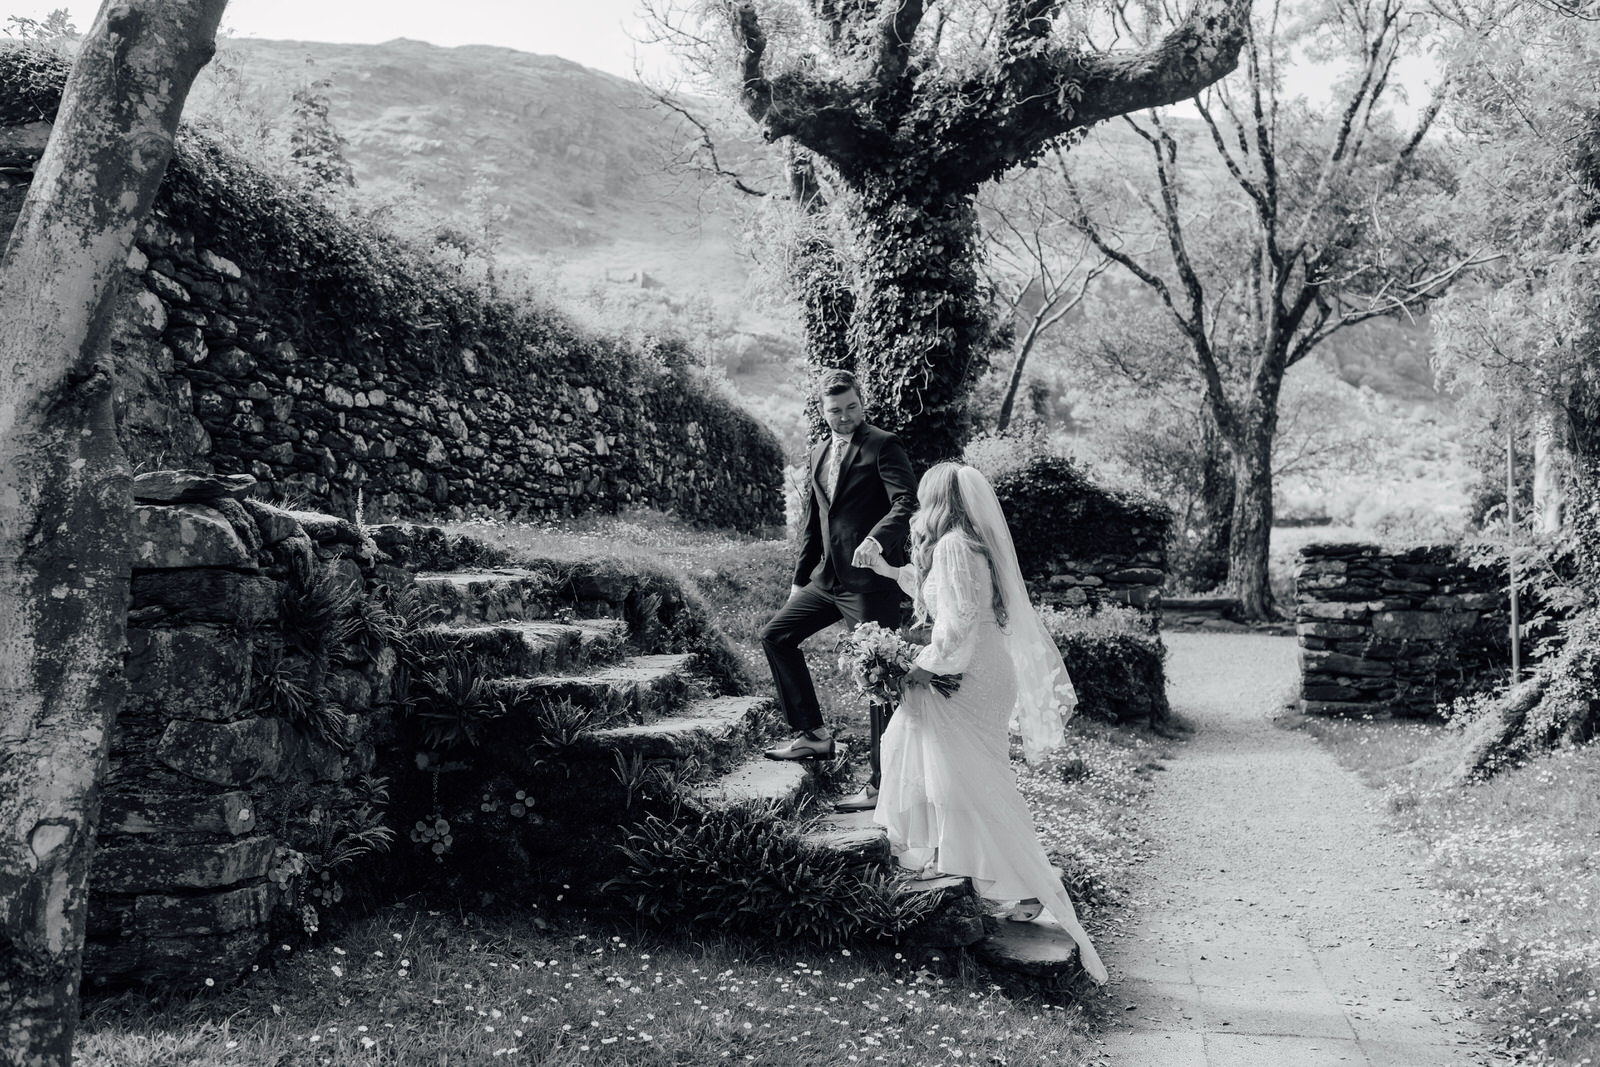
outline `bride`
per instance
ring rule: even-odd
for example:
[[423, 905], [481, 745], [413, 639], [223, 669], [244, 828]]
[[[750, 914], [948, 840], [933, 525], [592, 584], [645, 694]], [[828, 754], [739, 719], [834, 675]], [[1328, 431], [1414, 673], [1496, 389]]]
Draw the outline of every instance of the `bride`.
[[[968, 876], [982, 897], [1019, 901], [1007, 918], [1027, 923], [1047, 911], [1076, 942], [1083, 967], [1098, 984], [1107, 981], [1106, 970], [1078, 919], [1060, 880], [1034, 834], [1030, 812], [1018, 791], [1008, 760], [1008, 722], [1015, 721], [1030, 763], [1062, 743], [1064, 717], [1077, 701], [1059, 653], [1029, 602], [1004, 514], [989, 482], [975, 468], [943, 462], [925, 473], [918, 490], [920, 508], [912, 520], [912, 563], [898, 569], [871, 553], [871, 569], [896, 580], [915, 602], [919, 620], [932, 620], [932, 638], [907, 676], [904, 701], [891, 718], [882, 739], [882, 781], [874, 818], [885, 827], [898, 862], [928, 877], [944, 874]], [[935, 674], [961, 675], [959, 688], [947, 698], [926, 683]]]

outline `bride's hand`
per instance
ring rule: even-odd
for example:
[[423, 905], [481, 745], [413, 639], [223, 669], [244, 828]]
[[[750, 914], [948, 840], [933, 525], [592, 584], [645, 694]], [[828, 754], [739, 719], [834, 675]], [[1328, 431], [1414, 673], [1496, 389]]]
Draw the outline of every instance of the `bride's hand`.
[[919, 666], [912, 666], [905, 676], [905, 685], [921, 685], [928, 684], [933, 677], [933, 673]]

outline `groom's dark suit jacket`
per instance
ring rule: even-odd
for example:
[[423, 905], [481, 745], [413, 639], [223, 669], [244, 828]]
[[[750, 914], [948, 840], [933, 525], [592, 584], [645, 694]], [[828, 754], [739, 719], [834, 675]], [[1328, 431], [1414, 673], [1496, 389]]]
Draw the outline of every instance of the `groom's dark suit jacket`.
[[890, 565], [902, 566], [906, 561], [910, 517], [916, 506], [916, 483], [907, 453], [895, 435], [864, 423], [854, 433], [845, 454], [833, 499], [829, 498], [825, 484], [827, 452], [832, 440], [831, 435], [810, 451], [808, 466], [809, 481], [806, 519], [794, 581], [800, 587], [816, 582], [819, 589], [835, 592], [898, 593], [897, 583], [868, 569], [850, 565], [855, 550], [868, 535], [878, 540]]

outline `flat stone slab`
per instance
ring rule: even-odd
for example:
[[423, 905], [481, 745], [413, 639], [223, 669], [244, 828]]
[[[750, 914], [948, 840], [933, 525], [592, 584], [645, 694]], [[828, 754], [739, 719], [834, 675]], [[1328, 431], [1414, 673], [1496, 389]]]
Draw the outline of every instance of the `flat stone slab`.
[[743, 763], [726, 774], [692, 789], [692, 795], [706, 803], [731, 805], [748, 801], [771, 800], [787, 806], [797, 803], [807, 790], [808, 772], [801, 763], [788, 761], [770, 761], [758, 756]]
[[490, 685], [513, 712], [534, 711], [551, 702], [565, 700], [594, 709], [597, 728], [628, 723], [643, 723], [674, 712], [686, 696], [690, 683], [692, 654], [663, 654], [634, 657], [590, 673], [501, 680]]
[[249, 475], [218, 475], [192, 470], [151, 471], [135, 476], [133, 482], [133, 496], [136, 501], [159, 503], [203, 503], [226, 497], [236, 499], [244, 498], [256, 484], [256, 479]]
[[862, 866], [887, 863], [890, 859], [890, 848], [886, 832], [880, 827], [843, 828], [823, 825], [805, 834], [804, 838], [807, 842], [832, 853], [844, 856], [849, 861]]
[[551, 620], [514, 620], [458, 626], [433, 626], [425, 629], [451, 647], [459, 648], [476, 658], [485, 669], [507, 676], [546, 674], [574, 669], [599, 660], [612, 658], [627, 636], [626, 624], [617, 618], [559, 622]]
[[583, 757], [608, 757], [614, 752], [636, 753], [647, 759], [682, 759], [692, 757], [709, 766], [724, 765], [745, 754], [763, 734], [772, 717], [772, 701], [765, 697], [719, 697], [695, 702], [683, 715], [653, 720], [649, 722], [597, 729], [574, 747], [573, 755]]
[[1076, 945], [1062, 929], [1039, 921], [1024, 923], [1001, 920], [997, 929], [975, 945], [975, 954], [991, 966], [1044, 979], [1069, 978], [1082, 970]]

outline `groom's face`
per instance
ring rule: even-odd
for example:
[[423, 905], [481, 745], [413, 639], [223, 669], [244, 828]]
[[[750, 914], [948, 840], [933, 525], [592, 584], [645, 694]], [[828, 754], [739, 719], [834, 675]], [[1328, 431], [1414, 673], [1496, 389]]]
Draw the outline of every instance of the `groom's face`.
[[848, 437], [854, 433], [864, 420], [864, 408], [856, 390], [850, 389], [841, 393], [822, 396], [822, 414], [825, 422], [835, 434]]

